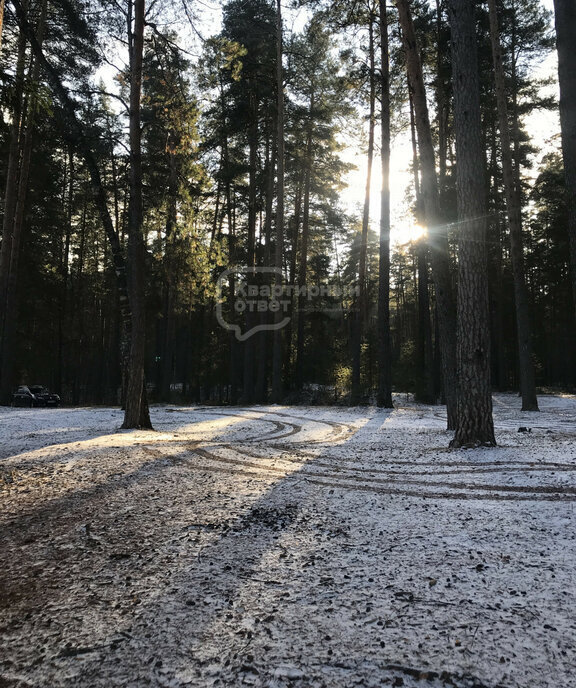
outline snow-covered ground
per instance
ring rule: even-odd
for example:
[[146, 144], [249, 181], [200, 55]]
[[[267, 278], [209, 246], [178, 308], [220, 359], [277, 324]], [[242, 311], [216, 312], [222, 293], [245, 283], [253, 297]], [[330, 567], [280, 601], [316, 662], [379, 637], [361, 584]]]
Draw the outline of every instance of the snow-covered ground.
[[540, 413], [521, 413], [515, 395], [495, 396], [496, 449], [449, 450], [444, 408], [418, 406], [399, 394], [395, 410], [294, 407], [207, 408], [152, 407], [155, 432], [118, 431], [122, 417], [119, 409], [0, 409], [0, 687], [139, 688], [145, 686], [320, 688], [391, 686], [479, 688], [568, 688], [576, 686], [576, 397], [543, 396]]

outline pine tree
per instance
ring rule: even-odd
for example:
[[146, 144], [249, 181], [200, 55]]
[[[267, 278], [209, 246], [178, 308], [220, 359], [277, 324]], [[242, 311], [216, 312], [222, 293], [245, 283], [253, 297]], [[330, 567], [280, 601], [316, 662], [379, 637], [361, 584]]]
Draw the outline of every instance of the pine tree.
[[520, 204], [520, 189], [515, 184], [511, 143], [509, 129], [508, 107], [497, 14], [495, 0], [489, 0], [490, 28], [495, 80], [496, 96], [506, 203], [510, 234], [511, 255], [514, 283], [515, 304], [519, 357], [520, 387], [523, 411], [538, 411], [538, 404], [536, 393], [533, 354], [532, 331], [529, 312], [528, 293], [525, 279], [524, 264], [521, 209]]
[[454, 127], [456, 142], [456, 168], [458, 213], [458, 314], [457, 337], [458, 393], [457, 422], [451, 447], [495, 445], [490, 378], [490, 350], [488, 304], [488, 289], [486, 273], [486, 196], [484, 175], [478, 172], [484, 169], [484, 154], [480, 110], [480, 97], [474, 7], [472, 0], [449, 0], [448, 5], [451, 32], [453, 81], [454, 87]]
[[387, 4], [385, 0], [380, 0], [379, 5], [381, 96], [381, 164], [382, 174], [379, 261], [378, 318], [378, 382], [377, 403], [379, 407], [393, 408], [390, 333], [390, 129], [391, 125], [390, 100], [390, 78]]
[[576, 57], [574, 49], [574, 41], [576, 34], [576, 5], [570, 0], [554, 0], [558, 59], [558, 73], [560, 89], [560, 115], [562, 138], [562, 144], [568, 213], [568, 229], [570, 240], [571, 269], [574, 305], [576, 310]]

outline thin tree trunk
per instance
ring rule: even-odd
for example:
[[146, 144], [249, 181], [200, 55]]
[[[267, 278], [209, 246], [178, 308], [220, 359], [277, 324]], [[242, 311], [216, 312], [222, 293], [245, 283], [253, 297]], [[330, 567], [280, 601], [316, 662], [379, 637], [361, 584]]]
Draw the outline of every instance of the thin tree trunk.
[[[229, 357], [230, 402], [233, 406], [238, 403], [240, 369], [240, 346], [234, 332], [231, 331], [229, 335], [230, 348]], [[234, 265], [236, 249], [235, 248], [235, 231], [233, 221], [232, 199], [231, 186], [228, 177], [226, 183], [226, 208], [228, 227], [228, 263], [230, 268]], [[228, 282], [229, 284], [229, 317], [234, 318], [234, 296], [236, 285], [234, 274], [230, 273]]]
[[456, 314], [451, 274], [447, 230], [440, 211], [439, 195], [434, 150], [422, 71], [422, 67], [408, 0], [396, 0], [406, 52], [406, 61], [409, 84], [414, 102], [416, 125], [422, 175], [421, 188], [424, 213], [428, 230], [431, 267], [435, 287], [442, 367], [444, 392], [447, 408], [447, 429], [454, 429], [456, 425]]
[[440, 0], [436, 0], [436, 97], [438, 140], [438, 183], [440, 202], [442, 205], [442, 199], [446, 190], [448, 135], [448, 100], [442, 77], [442, 61], [443, 47], [441, 39], [442, 35], [442, 9]]
[[295, 309], [295, 304], [293, 292], [292, 290], [296, 282], [297, 255], [299, 248], [299, 231], [303, 200], [303, 188], [305, 172], [300, 168], [295, 187], [294, 200], [294, 214], [290, 221], [289, 230], [289, 234], [291, 243], [290, 250], [290, 262], [288, 268], [288, 281], [290, 289], [290, 320], [286, 327], [286, 336], [285, 340], [288, 344], [284, 348], [284, 363], [285, 371], [288, 371], [288, 378], [290, 381], [290, 386], [296, 386], [296, 356], [292, 357], [293, 331], [293, 324]]
[[511, 377], [510, 372], [511, 365], [508, 361], [507, 351], [508, 347], [506, 306], [504, 297], [507, 292], [507, 286], [503, 268], [504, 258], [503, 254], [504, 248], [503, 233], [500, 221], [500, 200], [496, 192], [497, 179], [496, 142], [494, 133], [492, 145], [493, 165], [493, 172], [492, 172], [494, 189], [493, 196], [495, 200], [495, 219], [492, 238], [487, 238], [494, 247], [492, 253], [494, 257], [494, 282], [492, 286], [495, 301], [494, 326], [493, 338], [495, 342], [493, 351], [495, 347], [495, 359], [491, 368], [496, 369], [496, 376], [494, 380], [495, 387], [500, 391], [505, 391], [509, 389]]
[[387, 10], [387, 0], [379, 0], [379, 19], [381, 46], [381, 81], [382, 85], [381, 100], [381, 164], [382, 176], [379, 255], [378, 312], [378, 377], [377, 406], [387, 408], [393, 408], [390, 333], [390, 143], [391, 133], [389, 48]]
[[[235, 233], [233, 203], [233, 196], [230, 177], [230, 162], [227, 136], [225, 135], [222, 141], [222, 157], [225, 173], [225, 195], [228, 238], [228, 268], [232, 268], [235, 264], [236, 256]], [[229, 400], [232, 405], [236, 405], [238, 401], [240, 383], [239, 378], [241, 373], [240, 364], [240, 344], [232, 330], [229, 334], [229, 373], [230, 395]], [[229, 317], [234, 318], [234, 294], [236, 284], [234, 274], [230, 273], [228, 280], [229, 290], [228, 302], [229, 306]], [[226, 133], [228, 129], [228, 123], [226, 115], [226, 107], [225, 94], [222, 82], [220, 80], [220, 98], [223, 117], [223, 129]]]
[[2, 46], [3, 30], [4, 8], [5, 4], [5, 0], [0, 0], [0, 52], [1, 54]]
[[[271, 255], [271, 244], [275, 181], [275, 160], [277, 153], [275, 141], [270, 141], [272, 137], [268, 134], [266, 144], [266, 165], [267, 175], [264, 232], [264, 247], [263, 264], [266, 266], [270, 265]], [[255, 391], [255, 400], [259, 403], [264, 403], [268, 395], [268, 331], [264, 330], [257, 334], [257, 369]], [[260, 317], [260, 325], [267, 325], [270, 321], [268, 312], [261, 312]]]
[[449, 0], [448, 5], [452, 40], [452, 61], [454, 92], [454, 126], [456, 141], [456, 174], [459, 230], [458, 239], [458, 325], [457, 333], [458, 407], [456, 433], [451, 445], [455, 447], [487, 445], [495, 446], [490, 378], [490, 350], [486, 244], [487, 213], [484, 171], [485, 165], [480, 110], [480, 96], [473, 0]]
[[69, 271], [69, 261], [72, 230], [74, 203], [75, 176], [74, 152], [71, 146], [68, 151], [69, 161], [68, 197], [67, 202], [67, 219], [63, 250], [60, 267], [60, 271], [62, 283], [59, 298], [58, 321], [58, 340], [57, 373], [54, 391], [62, 396], [65, 376], [66, 340], [65, 335], [67, 331], [66, 322], [68, 306]]
[[576, 34], [576, 5], [573, 0], [554, 0], [558, 59], [558, 73], [560, 89], [560, 118], [562, 138], [562, 147], [566, 188], [566, 197], [568, 212], [568, 223], [573, 301], [576, 315], [576, 52], [574, 48], [574, 42]]
[[[257, 199], [257, 173], [258, 123], [258, 107], [255, 94], [250, 92], [250, 115], [249, 150], [249, 185], [248, 214], [247, 263], [249, 280], [254, 283], [256, 273], [251, 270], [256, 264], [255, 246], [257, 213], [256, 203]], [[244, 343], [244, 365], [243, 394], [242, 398], [244, 403], [253, 403], [255, 387], [255, 344], [254, 337], [249, 337]], [[246, 331], [250, 331], [255, 325], [256, 314], [247, 308], [246, 313]]]
[[[13, 251], [13, 235], [18, 192], [18, 185], [22, 147], [21, 135], [23, 112], [25, 71], [26, 49], [26, 34], [21, 30], [18, 40], [18, 49], [15, 74], [15, 81], [12, 96], [10, 138], [4, 200], [4, 213], [2, 231], [2, 242], [0, 250], [0, 360], [5, 361], [6, 333], [10, 337], [10, 329], [11, 323], [7, 315], [8, 287], [10, 275], [10, 267]], [[10, 403], [12, 381], [11, 377], [12, 371], [10, 362], [2, 365], [0, 381], [0, 402], [5, 403]]]
[[300, 245], [300, 257], [298, 275], [298, 308], [296, 355], [296, 385], [298, 390], [302, 390], [304, 379], [304, 339], [306, 315], [306, 296], [304, 292], [307, 282], [308, 249], [310, 228], [310, 194], [313, 148], [313, 134], [312, 129], [313, 123], [314, 93], [311, 94], [308, 116], [308, 130], [306, 148], [303, 200], [302, 221], [302, 235]]
[[174, 304], [174, 277], [176, 273], [174, 259], [177, 219], [178, 173], [176, 155], [170, 151], [169, 156], [169, 165], [168, 204], [165, 228], [164, 283], [163, 305], [161, 358], [160, 365], [161, 374], [158, 395], [160, 400], [170, 401], [171, 385], [173, 381], [174, 359], [175, 323]]
[[146, 316], [145, 312], [144, 281], [145, 248], [143, 234], [142, 167], [141, 140], [141, 106], [142, 72], [145, 16], [145, 0], [133, 0], [133, 22], [128, 22], [128, 30], [131, 34], [130, 49], [130, 97], [129, 120], [130, 168], [130, 194], [128, 214], [128, 280], [132, 313], [129, 367], [123, 428], [151, 428], [145, 385]]
[[[416, 349], [416, 358], [417, 378], [415, 388], [415, 397], [418, 401], [433, 405], [436, 401], [435, 378], [435, 365], [432, 341], [432, 330], [430, 318], [430, 301], [428, 271], [428, 246], [423, 236], [417, 243], [416, 247], [417, 257], [417, 291], [418, 323]], [[416, 200], [416, 218], [419, 223], [423, 222], [422, 213], [422, 198], [420, 181], [416, 131], [413, 101], [411, 94], [409, 98], [410, 110], [410, 124], [412, 145], [413, 177]]]
[[508, 119], [507, 97], [502, 60], [502, 54], [495, 0], [488, 0], [491, 37], [501, 148], [503, 176], [510, 235], [511, 259], [513, 272], [519, 359], [520, 388], [522, 399], [522, 411], [538, 411], [538, 405], [535, 384], [532, 338], [532, 327], [530, 322], [528, 294], [525, 279], [521, 211], [519, 200], [519, 190], [515, 184]]
[[[277, 103], [277, 190], [275, 264], [276, 269], [275, 284], [278, 291], [282, 286], [283, 248], [284, 240], [284, 105], [283, 46], [282, 33], [283, 29], [282, 20], [281, 0], [277, 0], [276, 73]], [[275, 329], [273, 340], [272, 402], [279, 403], [283, 395], [282, 364], [282, 333], [281, 329]], [[283, 319], [284, 315], [279, 308], [275, 314], [275, 325]]]
[[364, 314], [366, 306], [366, 270], [371, 188], [372, 171], [374, 152], [375, 118], [375, 58], [374, 35], [374, 17], [371, 13], [369, 20], [369, 68], [370, 90], [369, 117], [369, 130], [367, 160], [367, 171], [359, 257], [358, 280], [358, 297], [353, 317], [352, 348], [352, 375], [351, 404], [355, 405], [360, 402], [361, 380], [361, 357], [363, 334]]
[[432, 339], [432, 329], [430, 315], [429, 282], [428, 273], [427, 246], [425, 241], [421, 240], [416, 245], [417, 257], [418, 283], [418, 336], [417, 355], [419, 371], [419, 385], [416, 396], [419, 401], [428, 404], [434, 404], [436, 400], [434, 374], [434, 357]]

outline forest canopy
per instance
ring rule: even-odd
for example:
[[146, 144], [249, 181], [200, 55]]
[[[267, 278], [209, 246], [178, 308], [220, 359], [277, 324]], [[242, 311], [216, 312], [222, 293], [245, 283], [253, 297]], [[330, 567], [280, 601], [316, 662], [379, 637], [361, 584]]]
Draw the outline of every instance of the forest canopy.
[[[147, 401], [211, 403], [392, 403], [392, 391], [412, 392], [423, 403], [448, 402], [450, 427], [457, 428], [465, 399], [483, 378], [487, 389], [520, 391], [524, 408], [537, 408], [536, 390], [573, 390], [576, 379], [574, 298], [569, 255], [574, 232], [574, 199], [559, 127], [555, 66], [546, 74], [539, 67], [556, 54], [554, 15], [537, 0], [351, 2], [230, 0], [210, 14], [189, 0], [171, 4], [140, 0], [5, 0], [0, 61], [0, 182], [4, 191], [0, 276], [0, 391], [5, 404], [18, 384], [44, 383], [72, 404], [127, 403], [127, 427], [149, 424]], [[537, 135], [533, 123], [547, 122], [548, 139]], [[563, 134], [569, 102], [563, 90]]]

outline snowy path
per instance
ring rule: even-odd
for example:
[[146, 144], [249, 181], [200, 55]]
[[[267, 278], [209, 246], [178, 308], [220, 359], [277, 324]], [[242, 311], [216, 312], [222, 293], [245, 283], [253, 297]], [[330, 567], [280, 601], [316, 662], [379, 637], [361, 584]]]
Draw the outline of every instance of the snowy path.
[[495, 396], [496, 449], [449, 450], [443, 407], [419, 407], [398, 396], [396, 410], [284, 407], [216, 408], [158, 407], [151, 409], [156, 432], [116, 432], [122, 415], [115, 409], [0, 409], [0, 687], [219, 686], [306, 687], [389, 686], [505, 688], [576, 688], [576, 397], [542, 397], [540, 414], [520, 413], [516, 396]]

